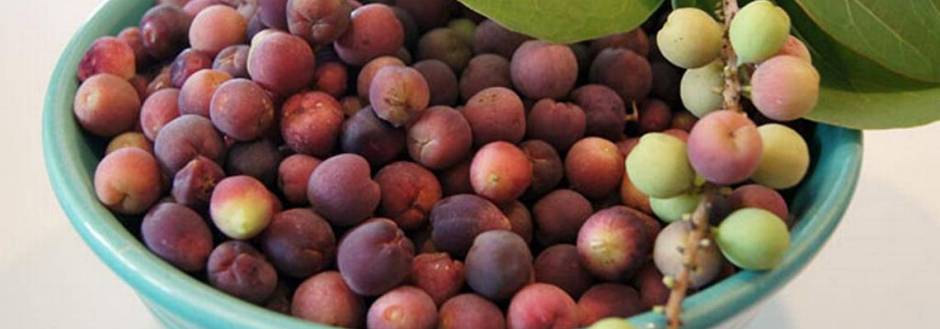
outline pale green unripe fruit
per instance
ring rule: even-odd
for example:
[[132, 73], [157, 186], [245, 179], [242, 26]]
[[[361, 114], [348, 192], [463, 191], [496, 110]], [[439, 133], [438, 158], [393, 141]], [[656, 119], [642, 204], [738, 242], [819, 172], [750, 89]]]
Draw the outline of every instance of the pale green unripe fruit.
[[728, 260], [738, 267], [748, 270], [767, 270], [776, 267], [782, 260], [789, 245], [789, 232], [783, 220], [767, 210], [755, 208], [746, 208], [735, 211], [730, 215], [719, 225], [716, 236], [719, 248]]
[[686, 143], [676, 137], [661, 133], [648, 133], [641, 138], [626, 160], [626, 170], [632, 183], [643, 193], [653, 198], [670, 198], [681, 194], [691, 189], [695, 178], [695, 174], [688, 160]]
[[723, 71], [723, 64], [716, 60], [709, 64], [702, 67], [685, 71], [680, 82], [680, 97], [684, 107], [696, 116], [700, 118], [713, 111], [717, 110], [722, 106], [723, 100], [721, 93], [724, 84]]
[[750, 81], [752, 86], [750, 98], [757, 109], [768, 118], [778, 121], [789, 121], [798, 119], [809, 113], [816, 106], [819, 94], [820, 76], [812, 64], [798, 57], [785, 55], [774, 57], [758, 65]]
[[681, 220], [683, 215], [693, 213], [701, 200], [701, 195], [698, 193], [686, 193], [670, 198], [650, 198], [650, 205], [653, 212], [658, 218], [666, 222], [672, 222]]
[[732, 20], [730, 25], [729, 36], [732, 46], [738, 58], [738, 63], [758, 63], [778, 53], [788, 39], [790, 27], [790, 18], [783, 9], [766, 0], [759, 0], [750, 3], [739, 10]]
[[621, 318], [610, 317], [612, 318], [605, 318], [598, 321], [591, 325], [588, 329], [636, 329], [629, 322]]
[[703, 10], [696, 8], [687, 7], [674, 10], [669, 15], [663, 27], [657, 34], [657, 45], [660, 51], [667, 60], [676, 65], [687, 69], [701, 67], [715, 60], [719, 56], [722, 47], [723, 29], [719, 23]]
[[751, 178], [754, 182], [776, 189], [785, 189], [795, 186], [803, 179], [807, 172], [810, 164], [810, 156], [808, 146], [804, 139], [797, 132], [790, 128], [779, 124], [765, 124], [758, 128], [763, 146], [762, 156], [758, 168]]

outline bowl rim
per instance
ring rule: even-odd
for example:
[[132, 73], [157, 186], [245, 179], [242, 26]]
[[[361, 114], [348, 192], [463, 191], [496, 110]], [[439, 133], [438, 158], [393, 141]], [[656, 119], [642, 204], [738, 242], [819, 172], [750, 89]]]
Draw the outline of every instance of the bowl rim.
[[[88, 45], [95, 39], [111, 31], [126, 18], [116, 17], [112, 13], [140, 12], [147, 1], [109, 0], [98, 6], [65, 47], [53, 71], [44, 100], [42, 127], [43, 157], [50, 182], [60, 205], [73, 226], [85, 242], [102, 261], [123, 280], [131, 286], [149, 308], [157, 307], [201, 326], [220, 327], [334, 328], [300, 320], [247, 303], [225, 294], [177, 270], [148, 251], [96, 198], [89, 173], [82, 171], [81, 138], [65, 138], [78, 129], [72, 114], [72, 96], [70, 91], [76, 89], [75, 68]], [[862, 135], [860, 131], [818, 124], [817, 132], [821, 129], [843, 140], [844, 169], [835, 177], [828, 180], [834, 187], [819, 196], [828, 207], [817, 209], [795, 227], [790, 251], [777, 269], [766, 272], [739, 272], [686, 299], [682, 318], [689, 328], [705, 328], [725, 321], [769, 296], [800, 272], [817, 253], [839, 223], [854, 193], [861, 169]], [[638, 328], [661, 328], [665, 326], [664, 317], [651, 311], [629, 318]]]

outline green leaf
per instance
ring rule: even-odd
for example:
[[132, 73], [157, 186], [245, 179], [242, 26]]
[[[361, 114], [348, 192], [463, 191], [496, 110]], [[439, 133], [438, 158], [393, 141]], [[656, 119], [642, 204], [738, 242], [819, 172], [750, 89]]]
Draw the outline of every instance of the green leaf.
[[940, 0], [909, 0], [901, 1], [867, 0], [822, 1], [817, 0], [794, 0], [814, 22], [824, 31], [850, 49], [890, 70], [910, 78], [930, 82], [940, 82], [940, 14]]
[[909, 127], [925, 124], [940, 119], [940, 85], [916, 81], [892, 72], [880, 64], [867, 58], [848, 48], [823, 31], [793, 2], [798, 0], [783, 0], [778, 2], [790, 15], [796, 34], [802, 38], [813, 53], [813, 63], [820, 72], [822, 78], [819, 102], [808, 118], [812, 120], [842, 126], [860, 129], [879, 129]]
[[561, 43], [571, 43], [600, 37], [611, 34], [632, 30], [644, 22], [661, 4], [664, 0], [592, 0], [588, 1], [554, 0], [459, 0], [465, 5], [512, 30], [540, 39]]

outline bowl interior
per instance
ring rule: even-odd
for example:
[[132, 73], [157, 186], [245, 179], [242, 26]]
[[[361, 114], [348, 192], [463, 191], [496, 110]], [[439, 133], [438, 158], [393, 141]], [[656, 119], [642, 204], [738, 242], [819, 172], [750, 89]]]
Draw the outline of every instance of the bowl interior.
[[[77, 88], [76, 67], [86, 49], [97, 37], [116, 34], [125, 27], [138, 25], [140, 16], [153, 4], [148, 0], [110, 0], [101, 5], [73, 38], [57, 63], [46, 95], [43, 122], [43, 142], [45, 163], [56, 195], [72, 224], [95, 253], [124, 280], [130, 284], [163, 321], [177, 321], [175, 326], [186, 327], [252, 328], [327, 328], [282, 315], [235, 299], [177, 270], [150, 253], [135, 236], [139, 228], [139, 218], [117, 217], [97, 202], [92, 183], [94, 169], [102, 155], [103, 141], [83, 134], [73, 118], [72, 111], [73, 97]], [[814, 157], [810, 175], [796, 190], [791, 202], [791, 211], [799, 220], [792, 232], [791, 248], [780, 267], [770, 272], [740, 272], [688, 298], [684, 303], [686, 328], [705, 328], [721, 322], [758, 302], [785, 284], [812, 259], [837, 225], [851, 198], [859, 174], [861, 159], [861, 135], [859, 131], [819, 125], [810, 144]], [[662, 317], [651, 312], [630, 318], [640, 328], [665, 326]]]

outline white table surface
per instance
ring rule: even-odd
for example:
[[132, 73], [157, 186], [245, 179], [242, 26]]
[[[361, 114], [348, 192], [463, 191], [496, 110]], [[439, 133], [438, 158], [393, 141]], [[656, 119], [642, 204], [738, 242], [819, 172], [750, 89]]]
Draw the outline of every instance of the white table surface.
[[[38, 1], [5, 1], [0, 12], [0, 138], [0, 268], [0, 328], [159, 328], [131, 290], [102, 264], [71, 228], [55, 200], [45, 174], [41, 153], [40, 123], [42, 99], [52, 67], [67, 41], [100, 0]], [[919, 328], [940, 326], [937, 295], [940, 290], [940, 123], [914, 129], [866, 132], [864, 166], [856, 195], [840, 227], [813, 263], [778, 295], [769, 301], [751, 328]]]

